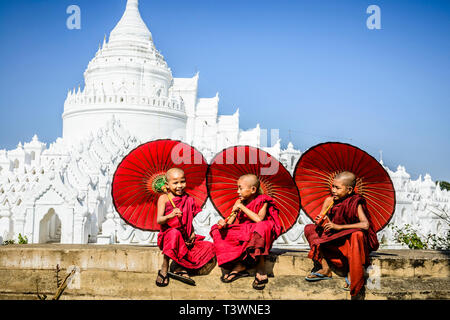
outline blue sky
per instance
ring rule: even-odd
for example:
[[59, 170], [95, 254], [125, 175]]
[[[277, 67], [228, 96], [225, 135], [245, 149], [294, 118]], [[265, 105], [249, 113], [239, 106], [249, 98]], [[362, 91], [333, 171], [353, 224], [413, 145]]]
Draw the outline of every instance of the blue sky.
[[[200, 71], [199, 97], [212, 97], [219, 91], [220, 98], [219, 113], [231, 114], [240, 108], [240, 126], [244, 129], [254, 128], [257, 122], [265, 129], [279, 129], [283, 147], [290, 141], [302, 151], [324, 141], [342, 141], [358, 146], [377, 158], [382, 149], [384, 163], [394, 170], [401, 163], [414, 178], [429, 172], [434, 180], [450, 180], [449, 120], [450, 116], [450, 1], [392, 0], [388, 1], [280, 0], [276, 1], [254, 0], [172, 0], [140, 0], [141, 15], [152, 33], [156, 47], [161, 51], [176, 77], [190, 77]], [[51, 143], [62, 135], [62, 120], [63, 104], [68, 90], [84, 83], [83, 74], [104, 36], [108, 35], [123, 14], [127, 0], [17, 0], [0, 2], [0, 149], [14, 149], [19, 142], [28, 142], [36, 132], [42, 142]], [[81, 30], [68, 30], [66, 8], [73, 3], [81, 7]], [[381, 8], [381, 30], [368, 30], [366, 8], [373, 3]]]

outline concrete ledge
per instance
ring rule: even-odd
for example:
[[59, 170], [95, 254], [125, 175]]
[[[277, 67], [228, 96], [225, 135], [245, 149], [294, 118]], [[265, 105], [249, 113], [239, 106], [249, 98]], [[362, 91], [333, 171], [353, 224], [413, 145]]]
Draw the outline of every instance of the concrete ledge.
[[[253, 290], [251, 286], [254, 277], [241, 279], [228, 285], [220, 282], [221, 269], [216, 266], [208, 275], [194, 277], [198, 286], [192, 287], [171, 279], [169, 286], [162, 288], [155, 286], [156, 274], [162, 262], [162, 256], [158, 248], [145, 246], [113, 245], [57, 245], [9, 245], [0, 247], [0, 299], [37, 299], [37, 290], [51, 298], [56, 291], [55, 269], [58, 264], [60, 268], [59, 278], [63, 278], [74, 267], [78, 270], [61, 299], [198, 299], [202, 300], [215, 299], [350, 299], [349, 292], [342, 289], [344, 279], [334, 274], [332, 280], [309, 283], [303, 279], [312, 267], [312, 262], [307, 257], [307, 250], [286, 250], [274, 249], [267, 262], [267, 270], [272, 276], [264, 291]], [[392, 250], [380, 250], [372, 254], [372, 271], [363, 298], [368, 299], [450, 299], [450, 252], [436, 251]]]

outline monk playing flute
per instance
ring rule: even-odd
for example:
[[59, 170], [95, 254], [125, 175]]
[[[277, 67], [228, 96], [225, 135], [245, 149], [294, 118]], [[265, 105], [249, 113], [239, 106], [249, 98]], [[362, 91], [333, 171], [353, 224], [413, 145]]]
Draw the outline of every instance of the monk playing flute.
[[256, 273], [252, 287], [257, 290], [262, 290], [268, 282], [268, 276], [265, 270], [265, 257], [269, 254], [272, 244], [281, 233], [281, 226], [278, 215], [278, 211], [272, 198], [266, 195], [260, 194], [260, 182], [257, 176], [252, 174], [248, 174], [240, 177], [237, 183], [239, 198], [235, 203], [232, 209], [233, 215], [226, 221], [223, 219], [211, 228], [210, 234], [213, 239], [216, 253], [217, 261], [220, 267], [232, 271], [223, 275], [221, 279], [224, 283], [229, 283], [243, 277], [250, 276], [246, 268], [256, 266]]
[[176, 262], [179, 267], [173, 271], [175, 274], [190, 279], [188, 270], [196, 270], [201, 268], [215, 257], [213, 243], [202, 240], [206, 237], [195, 234], [192, 222], [196, 214], [200, 212], [201, 208], [197, 205], [192, 197], [185, 193], [186, 181], [183, 170], [176, 168], [172, 168], [167, 171], [166, 176], [166, 186], [167, 194], [163, 194], [159, 197], [157, 207], [157, 221], [161, 228], [157, 240], [158, 247], [162, 250], [164, 257], [161, 268], [158, 272], [156, 283], [157, 286], [167, 286], [169, 282], [168, 271], [170, 259]]
[[311, 224], [305, 226], [304, 233], [311, 247], [308, 257], [322, 266], [319, 270], [310, 273], [305, 279], [309, 281], [317, 281], [331, 279], [332, 275], [330, 265], [342, 270], [347, 274], [346, 281], [349, 286], [351, 296], [357, 295], [364, 285], [364, 267], [369, 264], [369, 253], [378, 249], [379, 245], [376, 234], [372, 227], [366, 206], [365, 199], [360, 195], [354, 193], [356, 182], [356, 177], [352, 172], [344, 171], [337, 175], [332, 184], [332, 195], [324, 201], [321, 213], [314, 221], [318, 223], [323, 213], [329, 208], [327, 217], [322, 226]]

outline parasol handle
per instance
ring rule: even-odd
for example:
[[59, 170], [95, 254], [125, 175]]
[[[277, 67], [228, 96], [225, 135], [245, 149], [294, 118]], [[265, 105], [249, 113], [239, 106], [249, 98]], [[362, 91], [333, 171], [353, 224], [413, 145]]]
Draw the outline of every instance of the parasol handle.
[[169, 192], [168, 191], [166, 186], [163, 186], [162, 189], [167, 195], [169, 200], [171, 203], [173, 207], [173, 208], [177, 208], [176, 207], [173, 201]]
[[322, 225], [326, 217], [327, 219], [328, 217], [327, 215], [329, 211], [332, 207], [334, 203], [334, 201], [330, 201], [332, 202], [330, 204], [322, 214], [319, 214], [320, 218], [317, 223], [320, 227]]
[[167, 195], [169, 199], [169, 200], [171, 203], [173, 207], [173, 208], [177, 208], [176, 207], [174, 203], [170, 194], [168, 193]]
[[[237, 210], [231, 212], [231, 214], [225, 219], [225, 223], [228, 224], [228, 222], [232, 217], [236, 217], [236, 216], [240, 210], [241, 209], [237, 209]], [[218, 225], [218, 229], [222, 229], [223, 227], [224, 226]]]
[[[162, 189], [165, 193], [167, 193], [168, 198], [170, 202], [174, 209], [177, 208], [172, 199], [171, 194], [167, 191], [167, 187], [165, 186], [163, 186]], [[181, 217], [178, 217], [178, 218], [181, 223]]]

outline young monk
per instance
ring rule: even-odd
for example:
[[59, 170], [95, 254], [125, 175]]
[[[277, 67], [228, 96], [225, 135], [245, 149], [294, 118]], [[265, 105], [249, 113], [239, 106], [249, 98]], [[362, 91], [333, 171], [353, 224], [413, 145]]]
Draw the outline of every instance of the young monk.
[[[190, 279], [188, 270], [199, 269], [215, 257], [213, 243], [207, 241], [203, 241], [204, 236], [196, 235], [192, 224], [194, 216], [202, 209], [196, 205], [194, 199], [185, 192], [186, 182], [185, 176], [183, 170], [176, 168], [172, 168], [167, 171], [166, 176], [166, 182], [167, 194], [163, 194], [159, 197], [157, 207], [157, 221], [161, 226], [161, 230], [158, 235], [157, 242], [158, 246], [162, 251], [164, 258], [161, 268], [158, 272], [156, 283], [157, 286], [167, 286], [169, 282], [168, 271], [170, 259], [176, 262], [179, 267], [173, 271], [176, 275]], [[171, 198], [176, 207], [175, 209], [170, 200]]]
[[228, 283], [249, 275], [247, 268], [256, 264], [256, 274], [252, 286], [255, 290], [262, 290], [268, 282], [268, 276], [265, 271], [265, 258], [269, 253], [273, 242], [281, 233], [281, 225], [278, 216], [278, 211], [272, 198], [266, 195], [260, 194], [260, 182], [257, 176], [252, 174], [248, 174], [240, 177], [237, 183], [239, 198], [235, 203], [231, 211], [238, 214], [226, 221], [222, 218], [217, 224], [213, 226], [210, 233], [214, 242], [217, 260], [220, 267], [232, 271], [222, 276], [221, 281]]
[[332, 195], [324, 201], [321, 213], [315, 220], [317, 224], [322, 213], [331, 205], [327, 218], [322, 226], [311, 224], [305, 226], [304, 233], [310, 245], [311, 249], [308, 256], [322, 267], [315, 272], [311, 272], [306, 278], [307, 281], [315, 281], [331, 279], [332, 275], [330, 264], [348, 274], [346, 280], [349, 284], [351, 296], [356, 296], [364, 285], [364, 267], [369, 264], [369, 253], [378, 249], [379, 244], [375, 233], [370, 222], [365, 200], [362, 196], [354, 193], [356, 177], [353, 173], [346, 171], [337, 175], [332, 184]]

